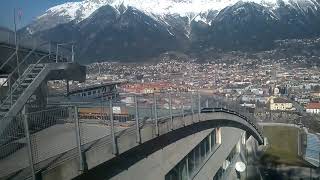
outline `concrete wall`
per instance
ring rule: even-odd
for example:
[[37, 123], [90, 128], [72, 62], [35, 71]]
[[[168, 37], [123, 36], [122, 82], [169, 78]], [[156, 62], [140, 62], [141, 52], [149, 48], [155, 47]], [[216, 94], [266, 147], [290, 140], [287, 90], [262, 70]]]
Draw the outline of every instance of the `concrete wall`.
[[[118, 134], [116, 139], [117, 143], [118, 157], [112, 154], [111, 140], [109, 136], [95, 144], [95, 148], [91, 148], [84, 153], [89, 172], [77, 177], [80, 173], [79, 168], [75, 164], [79, 163], [77, 156], [69, 159], [61, 163], [55, 163], [45, 171], [42, 174], [43, 179], [53, 179], [56, 177], [62, 177], [59, 179], [69, 179], [73, 178], [80, 179], [86, 179], [90, 178], [97, 179], [107, 179], [111, 178], [118, 179], [149, 179], [157, 177], [164, 179], [164, 176], [200, 142], [205, 137], [210, 133], [213, 127], [229, 126], [243, 128], [254, 134], [259, 138], [255, 129], [247, 122], [236, 115], [220, 112], [201, 114], [199, 123], [196, 117], [192, 118], [192, 116], [180, 117], [175, 118], [173, 123], [174, 131], [170, 131], [170, 120], [159, 124], [159, 137], [155, 133], [155, 127], [152, 123], [144, 125], [141, 129], [141, 136], [142, 144], [140, 145], [136, 142], [135, 135], [135, 131], [131, 132], [129, 131]], [[222, 165], [221, 161], [226, 158], [244, 131], [239, 129], [223, 127], [222, 130], [223, 135], [222, 140], [222, 145], [214, 155], [213, 157], [219, 157], [217, 165], [217, 168]], [[204, 175], [209, 177], [216, 173], [215, 169], [211, 169], [209, 174], [206, 169]], [[122, 162], [120, 167], [114, 166]]]
[[213, 155], [209, 158], [207, 162], [200, 170], [196, 175], [193, 180], [199, 180], [212, 179], [216, 173], [222, 165], [225, 160], [237, 143], [241, 140], [241, 135], [245, 132], [241, 130], [233, 128], [222, 128], [221, 137], [221, 144]]
[[[123, 172], [112, 178], [114, 180], [127, 180], [138, 179], [142, 180], [144, 179], [161, 180], [165, 180], [165, 175], [185, 157], [194, 147], [200, 143], [202, 139], [209, 135], [212, 130], [213, 129], [206, 130], [182, 139], [154, 153], [130, 167], [128, 170]], [[238, 129], [225, 127], [227, 128], [221, 128], [222, 137], [221, 137], [222, 143], [217, 149], [211, 156], [208, 160], [205, 165], [200, 168], [194, 179], [198, 180], [211, 179], [215, 174], [218, 170], [235, 145], [239, 142], [244, 131]]]
[[146, 179], [146, 180], [150, 179], [155, 180], [164, 180], [165, 175], [176, 165], [203, 139], [208, 135], [209, 135], [212, 130], [213, 129], [209, 129], [189, 136], [169, 145], [162, 149], [154, 153], [130, 167], [128, 170], [123, 172], [112, 178], [114, 180], [128, 180], [137, 179], [141, 180]]
[[211, 180], [216, 174], [220, 167], [222, 167], [225, 160], [231, 152], [234, 147], [237, 146], [237, 153], [227, 168], [224, 173], [223, 178], [229, 180], [235, 180], [239, 178], [235, 170], [235, 163], [241, 161], [246, 164], [246, 171], [240, 174], [240, 179], [260, 179], [260, 174], [259, 170], [256, 166], [257, 154], [258, 148], [258, 144], [256, 140], [251, 136], [247, 139], [245, 138], [246, 136], [245, 132], [241, 130], [232, 128], [223, 129], [222, 133], [222, 143], [216, 151], [207, 161], [199, 171], [193, 179], [194, 180], [204, 180], [206, 179]]

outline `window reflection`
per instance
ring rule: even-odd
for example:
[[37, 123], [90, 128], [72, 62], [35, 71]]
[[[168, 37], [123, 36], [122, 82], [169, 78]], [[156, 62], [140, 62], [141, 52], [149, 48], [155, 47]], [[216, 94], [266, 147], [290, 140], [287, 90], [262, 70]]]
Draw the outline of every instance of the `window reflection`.
[[186, 157], [181, 161], [165, 176], [165, 180], [187, 180], [191, 178], [197, 171], [208, 157], [213, 151], [216, 144], [216, 135], [217, 131], [214, 129], [211, 133], [200, 142]]

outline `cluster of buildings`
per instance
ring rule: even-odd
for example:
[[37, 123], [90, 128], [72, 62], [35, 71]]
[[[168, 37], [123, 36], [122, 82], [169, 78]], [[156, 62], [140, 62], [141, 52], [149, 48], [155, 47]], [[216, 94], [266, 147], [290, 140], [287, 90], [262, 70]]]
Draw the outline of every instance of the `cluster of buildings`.
[[243, 106], [268, 111], [295, 111], [302, 110], [308, 113], [320, 113], [320, 83], [318, 82], [320, 75], [318, 67], [302, 67], [293, 63], [288, 65], [287, 61], [275, 63], [267, 63], [267, 61], [255, 61], [248, 59], [245, 60], [241, 59], [239, 61], [230, 63], [221, 63], [213, 62], [199, 63], [194, 60], [185, 61], [179, 60], [166, 60], [155, 63], [134, 64], [110, 63], [106, 62], [102, 63], [95, 63], [88, 66], [88, 72], [86, 84], [72, 84], [73, 92], [78, 92], [77, 96], [82, 96], [83, 89], [92, 87], [102, 86], [111, 82], [118, 82], [117, 91], [126, 93], [145, 94], [165, 92], [169, 91], [174, 92], [181, 92], [196, 91], [202, 94], [221, 96], [240, 102]]

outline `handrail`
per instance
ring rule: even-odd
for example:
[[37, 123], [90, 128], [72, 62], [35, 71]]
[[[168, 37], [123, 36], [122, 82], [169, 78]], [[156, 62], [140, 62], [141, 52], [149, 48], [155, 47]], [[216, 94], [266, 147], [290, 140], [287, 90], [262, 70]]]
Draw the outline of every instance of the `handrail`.
[[[10, 96], [7, 96], [7, 97], [0, 106], [0, 107], [4, 105], [9, 99], [12, 95], [13, 91], [14, 93], [16, 89], [22, 86], [20, 85], [23, 83], [19, 82], [16, 81], [15, 85], [17, 82], [18, 86], [16, 87], [12, 90], [11, 89]], [[40, 61], [49, 56], [51, 55], [49, 53], [48, 55], [41, 57], [37, 62], [38, 65]], [[30, 64], [29, 68], [31, 66]], [[21, 77], [23, 77], [22, 75]]]
[[[36, 49], [37, 48], [42, 46], [48, 43], [46, 42], [44, 43], [43, 43], [33, 48], [32, 51], [31, 51], [25, 56], [21, 62], [20, 61], [18, 65], [8, 76], [9, 78], [7, 78], [7, 80], [3, 83], [1, 84], [0, 88], [4, 86], [4, 83], [5, 85], [8, 81], [8, 79], [11, 78], [13, 74], [17, 71], [21, 64], [25, 62], [31, 55]], [[5, 63], [1, 65], [0, 70], [3, 68], [6, 63], [8, 63], [8, 61], [6, 62]], [[14, 52], [13, 54], [15, 54]]]
[[[33, 47], [31, 51], [29, 51], [29, 52], [24, 58], [22, 61], [23, 62], [28, 58], [29, 58], [32, 53], [33, 53], [39, 48], [47, 44], [50, 44], [50, 42], [43, 42]], [[0, 70], [13, 58], [16, 53], [15, 51], [10, 57], [10, 58], [7, 59], [5, 63], [4, 63], [0, 66]]]
[[[162, 111], [165, 113], [160, 113], [155, 122], [153, 112], [149, 115], [141, 114], [139, 116], [139, 110], [142, 104], [138, 104], [138, 101], [135, 101], [135, 107], [139, 108], [136, 112], [127, 111], [129, 115], [137, 112], [138, 115], [134, 117], [135, 121], [128, 123], [127, 129], [114, 132], [99, 135], [97, 138], [88, 138], [87, 140], [85, 133], [80, 133], [79, 138], [78, 146], [82, 148], [82, 152], [78, 152], [79, 154], [87, 152], [91, 149], [108, 146], [113, 142], [113, 136], [121, 140], [120, 136], [127, 135], [134, 137], [134, 133], [141, 135], [139, 132], [143, 126], [151, 126], [151, 138], [155, 138], [156, 127], [158, 131], [157, 135], [163, 135], [163, 134], [188, 125], [206, 121], [215, 120], [215, 115], [220, 112], [233, 115], [233, 119], [226, 116], [227, 120], [240, 121], [241, 124], [247, 126], [244, 130], [245, 130], [255, 137], [259, 143], [263, 142], [264, 138], [258, 124], [256, 124], [254, 117], [236, 102], [230, 102], [225, 99], [219, 99], [212, 97], [203, 97], [195, 100], [191, 103], [198, 103], [195, 101], [208, 100], [213, 100], [210, 106], [216, 114], [210, 114], [206, 117], [203, 107], [200, 102], [198, 107], [192, 106], [184, 110], [184, 106], [181, 107], [182, 113], [179, 108], [176, 115], [168, 111]], [[75, 117], [80, 115], [73, 109], [67, 109], [75, 106], [68, 105], [63, 107], [31, 112], [27, 112], [26, 114], [30, 122], [34, 122], [34, 126], [30, 130], [31, 134], [58, 124], [64, 124], [68, 127], [76, 122]], [[60, 150], [53, 156], [43, 156], [42, 158], [38, 158], [33, 165], [46, 164], [47, 160], [62, 154], [66, 154], [59, 162], [72, 158], [76, 155], [75, 150], [76, 143], [73, 143], [65, 149]], [[184, 100], [177, 103], [178, 107], [187, 103], [189, 104], [190, 96], [178, 96], [176, 97]], [[154, 109], [156, 113], [160, 112], [161, 108], [167, 109], [165, 105], [168, 101], [159, 101], [158, 108]], [[111, 126], [110, 118], [97, 121], [99, 123], [101, 122], [106, 125]], [[16, 140], [8, 136], [12, 135], [8, 133], [4, 142], [4, 143]], [[16, 126], [11, 126], [18, 138], [25, 138], [18, 135], [18, 130], [15, 130]], [[199, 121], [195, 121], [195, 119], [191, 119], [189, 115], [196, 115], [193, 117], [197, 118], [198, 113], [200, 114]], [[78, 122], [83, 123], [90, 122], [84, 119], [81, 121], [79, 117]], [[36, 152], [43, 147], [40, 144], [35, 150]], [[80, 127], [73, 126], [73, 130], [79, 127], [81, 131], [87, 131], [81, 129], [81, 123]], [[13, 115], [5, 118], [19, 117], [19, 115]], [[62, 113], [55, 113], [56, 111], [60, 111], [60, 108]], [[36, 63], [37, 64], [41, 62], [40, 58]], [[29, 68], [26, 72], [35, 67], [29, 67]], [[52, 117], [56, 117], [56, 114], [60, 116], [56, 118], [50, 118]], [[137, 122], [135, 118], [139, 120], [135, 125], [133, 122]], [[144, 144], [144, 140], [138, 142]], [[121, 120], [121, 118], [118, 119], [113, 116], [116, 120]], [[54, 163], [51, 160], [47, 163]], [[131, 105], [133, 103], [129, 102], [127, 104]], [[141, 110], [144, 110], [144, 104]], [[151, 111], [152, 107], [153, 106], [149, 106]], [[162, 96], [162, 98], [166, 98], [166, 96]], [[157, 126], [153, 126], [156, 122]], [[161, 123], [166, 122], [165, 125]], [[106, 111], [104, 115], [107, 115]], [[31, 143], [37, 143], [36, 141]]]
[[16, 55], [16, 52], [12, 53], [12, 55], [0, 66], [0, 70], [2, 70], [3, 67]]

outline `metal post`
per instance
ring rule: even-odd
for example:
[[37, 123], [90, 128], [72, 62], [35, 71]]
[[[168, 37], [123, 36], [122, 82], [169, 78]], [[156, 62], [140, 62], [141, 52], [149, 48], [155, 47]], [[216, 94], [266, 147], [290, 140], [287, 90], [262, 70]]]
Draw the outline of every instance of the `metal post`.
[[[100, 108], [100, 117], [102, 121], [104, 118], [103, 118], [103, 106], [104, 106], [104, 103], [103, 103], [103, 96], [101, 96], [101, 108]], [[105, 120], [107, 119], [106, 116], [104, 116], [105, 117]], [[105, 112], [104, 112], [105, 113]], [[105, 115], [105, 114], [104, 114]], [[106, 121], [105, 122], [106, 122]]]
[[12, 91], [12, 81], [11, 83], [12, 79], [11, 81], [11, 75], [9, 75], [8, 79], [9, 77], [8, 83], [9, 87], [10, 99], [10, 108], [13, 104], [13, 100]]
[[[247, 147], [248, 149], [247, 144], [245, 140], [245, 155], [247, 168], [249, 166], [248, 157], [248, 151]], [[245, 171], [246, 175], [246, 180], [248, 177], [248, 171], [247, 170], [248, 168], [245, 169], [246, 173]], [[247, 133], [244, 135], [247, 136]], [[247, 137], [244, 138], [247, 139]]]
[[117, 149], [115, 135], [114, 124], [113, 111], [113, 107], [112, 100], [110, 100], [109, 103], [110, 121], [111, 119], [111, 127], [112, 143], [112, 152], [113, 154], [117, 154]]
[[198, 93], [198, 119], [200, 122], [201, 112], [201, 97], [199, 91]]
[[210, 107], [209, 106], [209, 100], [207, 98], [206, 103], [206, 108]]
[[159, 134], [158, 119], [157, 108], [157, 102], [155, 94], [153, 94], [154, 108], [154, 115], [155, 119], [156, 133], [157, 137]]
[[184, 104], [182, 102], [181, 109], [182, 116], [184, 119], [185, 114], [184, 116]]
[[67, 90], [66, 94], [67, 98], [69, 95], [69, 90], [70, 92], [69, 88], [70, 90], [69, 86], [70, 88], [69, 84], [69, 80], [67, 78], [66, 83], [66, 90]]
[[58, 63], [58, 58], [59, 48], [59, 44], [57, 44], [56, 53], [56, 63]]
[[135, 105], [135, 114], [136, 130], [136, 142], [140, 144], [141, 142], [141, 137], [139, 123], [139, 118], [138, 109], [138, 105], [137, 96], [134, 97]]
[[191, 105], [192, 119], [192, 123], [194, 120], [194, 105], [193, 102], [194, 104], [193, 98], [193, 94], [191, 91]]
[[172, 99], [171, 92], [169, 92], [169, 105], [170, 119], [171, 130], [175, 129], [173, 127], [173, 121], [172, 106]]
[[72, 62], [74, 62], [74, 45], [72, 43]]
[[26, 106], [24, 106], [23, 111], [24, 116], [23, 120], [25, 132], [26, 140], [27, 141], [28, 155], [29, 161], [32, 175], [32, 179], [34, 180], [36, 179], [35, 174], [34, 164], [32, 148], [30, 135], [28, 121], [28, 117], [26, 113]]
[[18, 48], [19, 50], [18, 41], [17, 32], [16, 17], [16, 10], [14, 7], [14, 28], [15, 40], [16, 50], [15, 48], [16, 55], [16, 59], [17, 67], [18, 75], [20, 78], [20, 72], [19, 63], [19, 59]]
[[81, 140], [80, 127], [78, 115], [78, 109], [75, 105], [74, 110], [74, 115], [76, 131], [76, 140], [78, 152], [79, 158], [79, 171], [84, 171], [84, 164], [82, 151], [81, 144]]

